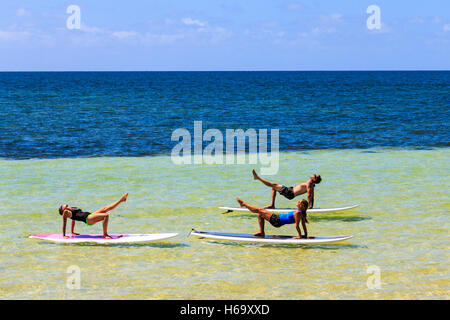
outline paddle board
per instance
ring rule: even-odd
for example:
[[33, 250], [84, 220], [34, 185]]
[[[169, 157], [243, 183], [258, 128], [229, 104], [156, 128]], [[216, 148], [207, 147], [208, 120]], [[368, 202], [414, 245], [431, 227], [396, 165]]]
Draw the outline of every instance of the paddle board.
[[342, 241], [352, 238], [353, 236], [324, 237], [315, 237], [312, 239], [293, 239], [293, 236], [279, 235], [267, 235], [263, 238], [264, 237], [257, 237], [250, 234], [227, 233], [211, 232], [206, 232], [193, 230], [190, 234], [197, 237], [218, 240], [236, 241], [247, 242], [261, 243], [278, 244], [321, 244]]
[[138, 243], [156, 241], [170, 238], [174, 237], [178, 235], [178, 233], [161, 233], [159, 234], [114, 234], [110, 235], [113, 239], [106, 239], [101, 236], [103, 235], [95, 234], [88, 234], [76, 235], [72, 237], [66, 238], [63, 237], [62, 234], [38, 234], [30, 235], [29, 238], [35, 238], [48, 241], [60, 243], [89, 243], [104, 244], [127, 243]]
[[[307, 209], [307, 213], [319, 213], [334, 212], [347, 210], [355, 208], [359, 206], [360, 205], [354, 205], [350, 206], [331, 208], [319, 208]], [[285, 213], [298, 210], [296, 209], [298, 208], [276, 208], [272, 209], [265, 209], [271, 212], [278, 213]], [[247, 208], [243, 207], [227, 207], [223, 206], [225, 207], [219, 207], [219, 209], [227, 210], [231, 212], [232, 211], [249, 211]]]

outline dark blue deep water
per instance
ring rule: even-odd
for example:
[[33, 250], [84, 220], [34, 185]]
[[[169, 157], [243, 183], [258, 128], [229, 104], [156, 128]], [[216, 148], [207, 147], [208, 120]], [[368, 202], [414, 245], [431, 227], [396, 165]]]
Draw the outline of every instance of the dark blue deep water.
[[449, 127], [450, 111], [450, 72], [445, 71], [387, 72], [116, 72], [0, 73], [0, 157], [13, 159], [91, 156], [139, 156], [169, 153], [176, 143], [171, 141], [172, 130], [185, 127], [193, 134], [194, 121], [203, 121], [203, 129], [216, 128], [225, 133], [225, 129], [280, 129], [280, 150], [300, 150], [338, 148], [404, 147], [413, 148], [449, 147], [450, 143]]

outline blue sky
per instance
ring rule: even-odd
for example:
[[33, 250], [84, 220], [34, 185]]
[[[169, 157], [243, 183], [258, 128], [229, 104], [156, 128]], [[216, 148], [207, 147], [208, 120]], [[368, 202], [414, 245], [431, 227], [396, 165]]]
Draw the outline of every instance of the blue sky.
[[[54, 0], [2, 0], [0, 4], [0, 71], [46, 70], [50, 71], [81, 70], [277, 70], [450, 70], [450, 0], [409, 1], [351, 0], [280, 1], [248, 0], [149, 0], [143, 1], [83, 0], [60, 1]], [[65, 10], [71, 5], [78, 5], [81, 11], [81, 29], [67, 29], [66, 22], [70, 15]], [[367, 29], [366, 21], [370, 15], [366, 11], [370, 5], [378, 5], [381, 15], [381, 28], [372, 30]]]

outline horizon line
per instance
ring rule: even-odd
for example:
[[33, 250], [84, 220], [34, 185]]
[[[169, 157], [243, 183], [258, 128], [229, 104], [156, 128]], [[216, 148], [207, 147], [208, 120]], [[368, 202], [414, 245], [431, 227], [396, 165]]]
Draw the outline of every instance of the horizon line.
[[287, 69], [258, 69], [254, 70], [0, 70], [0, 73], [40, 72], [52, 72], [56, 73], [61, 72], [400, 72], [433, 71], [446, 72], [450, 71], [450, 69], [365, 69], [321, 69], [313, 70]]

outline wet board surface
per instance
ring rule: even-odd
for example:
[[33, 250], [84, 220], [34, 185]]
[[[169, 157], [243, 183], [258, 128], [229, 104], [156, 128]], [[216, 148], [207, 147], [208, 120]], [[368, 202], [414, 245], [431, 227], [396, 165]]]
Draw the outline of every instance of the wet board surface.
[[193, 230], [191, 233], [192, 236], [196, 236], [202, 238], [212, 239], [219, 240], [238, 241], [245, 242], [264, 243], [283, 244], [312, 244], [329, 243], [343, 241], [352, 238], [353, 236], [320, 237], [315, 237], [312, 239], [294, 239], [293, 236], [281, 235], [267, 235], [264, 237], [258, 237], [251, 234], [228, 233], [210, 232], [206, 232]]
[[149, 242], [167, 239], [174, 237], [178, 235], [178, 233], [161, 233], [157, 234], [113, 234], [109, 235], [114, 239], [105, 239], [102, 235], [98, 234], [85, 234], [73, 236], [69, 236], [69, 238], [65, 238], [60, 234], [38, 234], [30, 235], [29, 238], [35, 238], [52, 242], [63, 243], [94, 243], [101, 244], [124, 243], [136, 243]]
[[[351, 205], [353, 206], [348, 206], [332, 208], [317, 208], [309, 209], [308, 208], [307, 213], [317, 213], [336, 212], [340, 211], [349, 210], [357, 207], [360, 205]], [[271, 212], [278, 213], [287, 213], [293, 211], [297, 211], [297, 208], [276, 208], [272, 209], [265, 209]], [[249, 211], [247, 208], [243, 207], [227, 207], [223, 206], [218, 208], [220, 209], [232, 211]]]

